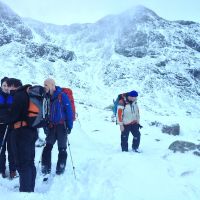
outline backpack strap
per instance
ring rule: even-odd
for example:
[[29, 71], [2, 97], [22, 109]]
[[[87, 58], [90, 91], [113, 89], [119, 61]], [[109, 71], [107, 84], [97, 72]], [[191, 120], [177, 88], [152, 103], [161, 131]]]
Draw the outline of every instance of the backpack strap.
[[62, 93], [59, 93], [58, 95], [58, 99], [59, 103], [62, 103]]
[[14, 123], [14, 129], [16, 129], [26, 126], [28, 126], [28, 123], [25, 121], [18, 121]]
[[63, 102], [62, 94], [66, 94], [63, 92], [62, 92], [58, 94], [58, 100], [61, 105], [61, 106], [63, 109], [64, 111], [64, 106], [62, 102]]
[[63, 99], [62, 101], [62, 95], [65, 94], [66, 96], [66, 93], [62, 92], [58, 94], [58, 99], [59, 103], [62, 103]]
[[50, 112], [50, 98], [46, 97], [42, 100], [42, 113], [43, 119], [47, 120], [48, 121], [49, 120]]

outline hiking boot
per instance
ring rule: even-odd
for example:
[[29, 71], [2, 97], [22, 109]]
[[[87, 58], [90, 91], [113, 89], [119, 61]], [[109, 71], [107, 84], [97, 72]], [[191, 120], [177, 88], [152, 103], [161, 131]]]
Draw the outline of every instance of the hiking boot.
[[58, 166], [57, 164], [56, 170], [56, 174], [59, 175], [63, 174], [65, 170], [65, 164], [61, 164]]
[[10, 174], [10, 179], [16, 178], [17, 176], [16, 171], [11, 171]]
[[66, 164], [67, 155], [66, 148], [60, 148], [59, 150], [58, 159], [56, 167], [56, 174], [59, 175], [64, 173]]
[[43, 169], [41, 170], [43, 175], [50, 174], [51, 172], [51, 168], [48, 167], [44, 165], [43, 164], [41, 168]]
[[5, 172], [1, 172], [1, 174], [2, 178], [6, 178], [7, 177]]
[[132, 152], [140, 153], [142, 152], [138, 149], [133, 149], [135, 148], [131, 149], [134, 151]]

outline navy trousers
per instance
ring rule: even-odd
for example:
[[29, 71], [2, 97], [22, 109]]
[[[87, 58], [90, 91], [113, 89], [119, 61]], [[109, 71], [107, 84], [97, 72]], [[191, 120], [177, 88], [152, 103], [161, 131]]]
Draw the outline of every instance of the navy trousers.
[[140, 140], [140, 136], [139, 125], [137, 124], [131, 124], [129, 125], [124, 125], [124, 130], [121, 134], [121, 145], [122, 151], [128, 151], [128, 143], [129, 133], [131, 132], [133, 136], [132, 145], [132, 149], [135, 150], [139, 148]]
[[57, 141], [58, 147], [59, 152], [58, 157], [56, 170], [59, 170], [60, 166], [64, 166], [63, 169], [64, 170], [66, 165], [67, 157], [67, 134], [65, 128], [63, 124], [59, 124], [53, 127], [48, 130], [46, 140], [46, 144], [43, 150], [42, 157], [42, 166], [43, 170], [42, 170], [44, 174], [52, 172], [51, 171], [51, 152], [56, 141]]

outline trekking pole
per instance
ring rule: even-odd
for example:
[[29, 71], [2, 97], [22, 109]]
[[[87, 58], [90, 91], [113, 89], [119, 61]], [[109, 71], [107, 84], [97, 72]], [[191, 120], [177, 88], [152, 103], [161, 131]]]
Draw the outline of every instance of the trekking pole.
[[73, 171], [75, 179], [76, 180], [75, 168], [73, 162], [71, 151], [70, 146], [69, 139], [67, 140], [70, 154], [71, 161], [73, 169]]
[[[85, 135], [86, 133], [82, 127], [82, 126], [78, 117], [76, 118], [76, 121], [78, 121], [80, 128]], [[78, 115], [77, 115], [78, 116]]]
[[6, 129], [4, 135], [3, 140], [1, 144], [0, 151], [0, 156], [2, 152], [2, 151], [5, 141], [8, 131], [8, 126], [7, 124]]

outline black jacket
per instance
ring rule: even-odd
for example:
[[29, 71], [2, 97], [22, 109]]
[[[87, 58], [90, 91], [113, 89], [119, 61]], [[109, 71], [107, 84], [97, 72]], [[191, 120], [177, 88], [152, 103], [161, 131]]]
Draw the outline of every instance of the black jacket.
[[27, 119], [28, 110], [29, 104], [29, 98], [27, 92], [27, 88], [31, 86], [30, 85], [26, 85], [17, 89], [14, 93], [13, 99], [13, 103], [10, 110], [9, 117], [9, 121], [8, 119], [7, 124], [11, 124], [20, 121], [26, 121]]

